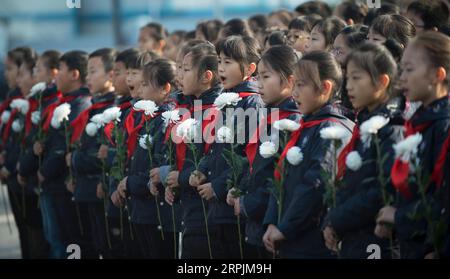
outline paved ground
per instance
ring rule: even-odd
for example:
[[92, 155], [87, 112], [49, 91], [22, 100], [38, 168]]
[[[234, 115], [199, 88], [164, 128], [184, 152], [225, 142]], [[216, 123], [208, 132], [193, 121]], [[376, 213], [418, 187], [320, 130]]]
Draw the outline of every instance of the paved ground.
[[[10, 206], [5, 185], [0, 185], [0, 259], [17, 259], [21, 258], [19, 243], [17, 228], [16, 228]], [[11, 232], [8, 225], [8, 224], [8, 218], [11, 228]], [[6, 204], [7, 209], [4, 208]]]

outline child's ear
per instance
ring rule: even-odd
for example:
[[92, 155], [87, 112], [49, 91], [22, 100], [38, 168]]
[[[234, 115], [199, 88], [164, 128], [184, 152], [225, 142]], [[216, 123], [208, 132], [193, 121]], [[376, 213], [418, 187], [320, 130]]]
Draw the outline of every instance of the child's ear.
[[166, 44], [166, 41], [164, 40], [160, 40], [157, 42], [158, 46], [158, 50], [163, 51], [164, 48]]
[[347, 25], [354, 25], [354, 22], [352, 18], [350, 18], [346, 20]]
[[114, 75], [114, 71], [112, 70], [107, 73], [108, 77], [108, 80], [111, 81], [113, 80]]
[[289, 89], [293, 89], [294, 87], [294, 82], [295, 80], [294, 75], [289, 75], [287, 78], [287, 87], [288, 85]]
[[330, 95], [332, 91], [333, 87], [333, 83], [329, 80], [324, 80], [322, 84], [322, 90], [321, 94], [328, 95]]
[[203, 83], [207, 84], [211, 83], [212, 80], [214, 76], [215, 75], [211, 72], [213, 71], [207, 70], [203, 75]]
[[163, 91], [164, 95], [166, 95], [170, 93], [171, 89], [171, 85], [170, 83], [166, 83], [163, 87]]
[[247, 77], [251, 77], [255, 72], [257, 68], [257, 67], [256, 63], [250, 63], [251, 64], [248, 66], [246, 75]]
[[447, 72], [444, 67], [439, 67], [436, 72], [436, 80], [437, 82], [441, 82], [445, 80], [447, 77]]
[[76, 81], [80, 79], [80, 74], [79, 70], [75, 69], [70, 71], [71, 79], [74, 81]]
[[58, 69], [54, 68], [56, 69], [51, 69], [50, 71], [50, 75], [52, 78], [52, 79], [56, 78], [56, 77], [58, 73]]
[[390, 79], [388, 75], [386, 74], [382, 74], [381, 76], [380, 74], [379, 81], [379, 89], [381, 90], [386, 90], [390, 83]]

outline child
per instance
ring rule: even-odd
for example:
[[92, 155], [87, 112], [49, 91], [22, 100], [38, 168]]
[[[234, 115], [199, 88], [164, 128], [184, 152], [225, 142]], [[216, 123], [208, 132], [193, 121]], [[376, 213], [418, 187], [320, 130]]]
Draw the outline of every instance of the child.
[[162, 163], [163, 159], [161, 152], [164, 138], [162, 113], [174, 108], [174, 103], [169, 101], [169, 97], [175, 76], [175, 66], [166, 59], [156, 59], [146, 64], [143, 69], [141, 99], [148, 101], [157, 106], [150, 116], [139, 111], [142, 120], [137, 128], [139, 143], [131, 158], [129, 174], [118, 186], [118, 192], [124, 198], [126, 193], [130, 196], [130, 201], [133, 205], [132, 221], [135, 229], [135, 234], [145, 258], [173, 258], [174, 242], [170, 230], [172, 222], [170, 206], [158, 198], [150, 196], [149, 187], [153, 181], [149, 181], [149, 171]]
[[43, 222], [48, 222], [49, 230], [48, 234], [52, 236], [52, 241], [49, 243], [54, 251], [57, 258], [66, 258], [66, 246], [72, 243], [79, 243], [82, 250], [85, 245], [89, 246], [81, 237], [84, 232], [82, 226], [78, 221], [76, 207], [72, 200], [72, 194], [68, 192], [64, 186], [68, 171], [65, 161], [65, 153], [69, 149], [66, 144], [65, 124], [61, 123], [60, 128], [56, 125], [51, 125], [53, 118], [55, 109], [60, 105], [64, 103], [70, 104], [70, 112], [67, 126], [71, 122], [85, 109], [91, 105], [89, 90], [84, 86], [86, 81], [88, 54], [82, 51], [70, 51], [61, 56], [59, 63], [59, 69], [56, 78], [56, 83], [58, 90], [62, 92], [63, 96], [59, 101], [49, 105], [43, 113], [43, 130], [46, 135], [43, 142], [36, 142], [34, 148], [35, 156], [42, 156], [42, 164], [38, 171], [38, 179], [42, 186], [41, 201], [41, 205], [43, 208]]
[[271, 12], [268, 16], [268, 26], [266, 26], [270, 29], [279, 29], [284, 30], [288, 28], [289, 23], [292, 19], [292, 13], [287, 10], [281, 9], [283, 10], [279, 10]]
[[247, 21], [249, 26], [253, 33], [255, 38], [257, 39], [260, 45], [261, 46], [265, 45], [264, 44], [265, 35], [268, 24], [268, 20], [266, 15], [262, 14], [258, 14], [251, 16]]
[[180, 30], [176, 30], [169, 35], [166, 42], [166, 46], [164, 50], [164, 57], [165, 57], [175, 62], [178, 51], [178, 46], [183, 44], [185, 41], [186, 31]]
[[[411, 156], [410, 163], [415, 165], [415, 156], [420, 161], [420, 165], [415, 166], [416, 172], [408, 171], [408, 165], [397, 159], [391, 172], [392, 181], [395, 188], [398, 192], [395, 204], [391, 206], [385, 206], [380, 210], [375, 233], [381, 237], [388, 237], [393, 232], [383, 224], [393, 224], [400, 244], [401, 258], [423, 258], [427, 255], [438, 259], [442, 247], [437, 246], [435, 240], [442, 240], [442, 236], [436, 235], [436, 224], [448, 215], [448, 210], [442, 210], [448, 197], [444, 196], [444, 189], [449, 185], [443, 185], [442, 178], [444, 170], [444, 164], [448, 159], [449, 125], [450, 121], [448, 77], [450, 69], [450, 39], [446, 36], [437, 32], [425, 32], [416, 37], [406, 49], [403, 56], [401, 64], [403, 70], [400, 79], [405, 95], [409, 101], [421, 101], [422, 104], [409, 120], [405, 123], [405, 137], [421, 133], [422, 139], [416, 154]], [[419, 191], [419, 184], [408, 179], [408, 177], [415, 177], [419, 168], [424, 177], [430, 177], [424, 187], [427, 203], [434, 205], [428, 214], [424, 209], [424, 201]], [[422, 217], [413, 214], [416, 210], [426, 215]], [[402, 164], [406, 165], [402, 170]], [[431, 212], [432, 216], [426, 216]]]
[[140, 28], [139, 33], [138, 44], [139, 48], [143, 51], [152, 51], [158, 55], [158, 56], [162, 56], [166, 43], [166, 38], [168, 35], [166, 29], [160, 24], [156, 22], [151, 22]]
[[208, 41], [214, 44], [216, 43], [218, 38], [219, 32], [223, 25], [223, 22], [219, 20], [207, 20], [209, 21], [204, 21], [197, 24], [195, 32], [195, 39]]
[[409, 4], [406, 15], [413, 23], [418, 34], [427, 31], [437, 31], [441, 29], [448, 21], [449, 15], [449, 10], [447, 6], [444, 1], [433, 1], [429, 0], [423, 1], [414, 1]]
[[287, 37], [288, 43], [292, 48], [301, 53], [305, 53], [306, 49], [306, 45], [310, 38], [311, 26], [308, 21], [301, 17], [297, 17], [290, 22], [288, 28], [289, 29]]
[[71, 125], [73, 129], [71, 140], [72, 143], [77, 143], [77, 146], [73, 152], [66, 155], [68, 166], [72, 168], [73, 176], [73, 181], [69, 181], [68, 190], [72, 192], [75, 200], [80, 210], [80, 217], [85, 228], [90, 228], [90, 236], [96, 259], [102, 254], [103, 258], [108, 258], [110, 245], [108, 223], [106, 219], [106, 204], [102, 200], [106, 186], [106, 170], [102, 161], [97, 159], [95, 151], [99, 148], [102, 134], [98, 132], [93, 133], [89, 132], [87, 125], [89, 120], [113, 105], [115, 100], [114, 88], [112, 83], [113, 71], [113, 65], [116, 53], [114, 49], [103, 48], [95, 51], [89, 55], [86, 80], [86, 83], [93, 97], [91, 101], [93, 105], [81, 112], [79, 116], [73, 121]]
[[[264, 244], [269, 251], [274, 252], [279, 249], [281, 258], [332, 258], [331, 252], [327, 250], [322, 240], [320, 229], [321, 217], [325, 209], [323, 198], [325, 187], [321, 171], [331, 171], [334, 165], [335, 157], [335, 148], [330, 139], [321, 138], [321, 130], [330, 127], [339, 127], [350, 134], [353, 123], [343, 116], [339, 108], [331, 104], [330, 100], [342, 81], [342, 75], [339, 66], [330, 53], [320, 51], [307, 53], [299, 62], [295, 74], [295, 88], [292, 93], [299, 110], [303, 115], [298, 129], [290, 135], [290, 139], [283, 148], [282, 155], [278, 160], [274, 183], [282, 180], [283, 196], [278, 198], [271, 196], [264, 220], [267, 229], [263, 237]], [[291, 160], [288, 154], [294, 146], [302, 154], [301, 158]], [[276, 200], [281, 199], [278, 206]], [[286, 157], [287, 161], [283, 163]]]
[[[31, 210], [36, 209], [41, 211], [32, 218], [30, 217], [29, 220], [34, 220], [34, 224], [42, 223], [43, 229], [43, 236], [48, 242], [44, 240], [40, 241], [36, 241], [36, 246], [41, 245], [42, 253], [40, 257], [44, 257], [57, 258], [54, 249], [48, 250], [48, 244], [53, 240], [52, 236], [48, 233], [50, 230], [48, 222], [42, 222], [42, 216], [46, 214], [45, 202], [41, 202], [42, 200], [41, 194], [42, 186], [38, 182], [37, 173], [39, 166], [42, 161], [42, 157], [34, 155], [33, 144], [35, 140], [40, 140], [42, 135], [43, 113], [48, 106], [60, 100], [62, 94], [56, 89], [55, 80], [58, 70], [59, 59], [61, 55], [58, 51], [52, 50], [47, 50], [38, 59], [34, 68], [33, 76], [36, 83], [37, 88], [40, 83], [45, 85], [41, 89], [37, 89], [32, 88], [29, 100], [30, 102], [30, 108], [33, 107], [35, 112], [30, 111], [27, 115], [27, 122], [30, 124], [25, 127], [26, 142], [24, 145], [24, 149], [19, 159], [18, 178], [19, 183], [24, 185], [37, 196], [39, 207], [36, 206], [28, 208]], [[37, 120], [32, 117], [36, 112], [39, 116]], [[33, 215], [27, 214], [28, 217]], [[50, 248], [54, 247], [50, 244]]]
[[320, 21], [315, 24], [312, 28], [310, 39], [305, 47], [306, 52], [317, 51], [317, 50], [326, 51], [330, 50], [336, 37], [339, 33], [345, 26], [345, 23], [337, 17], [331, 17]]
[[405, 48], [408, 44], [409, 40], [415, 36], [416, 32], [415, 28], [412, 22], [407, 18], [403, 16], [396, 14], [391, 14], [387, 15], [382, 15], [374, 19], [370, 26], [367, 38], [370, 42], [382, 44], [388, 39], [393, 39], [399, 42]]
[[[193, 162], [196, 157], [199, 161], [208, 150], [202, 139], [201, 143], [192, 143], [196, 150], [195, 154], [187, 147], [187, 143], [182, 143], [178, 144], [176, 152], [176, 159], [177, 171], [170, 172], [167, 178], [166, 199], [171, 205], [174, 200], [172, 194], [172, 190], [176, 188], [180, 190], [179, 196], [183, 211], [183, 221], [184, 225], [182, 255], [182, 259], [203, 258], [214, 258], [212, 251], [218, 251], [212, 246], [215, 242], [210, 240], [216, 234], [213, 230], [212, 220], [205, 215], [206, 205], [198, 193], [196, 188], [189, 184], [189, 179], [192, 172], [196, 170]], [[215, 99], [220, 93], [223, 90], [219, 83], [218, 68], [218, 59], [214, 46], [210, 43], [202, 43], [192, 48], [190, 52], [183, 58], [182, 89], [184, 95], [189, 96], [190, 101], [189, 106], [189, 110], [181, 116], [186, 119], [190, 111], [195, 112], [194, 116], [200, 112], [206, 115], [208, 115]], [[208, 120], [203, 119], [202, 123], [206, 124]]]
[[252, 36], [252, 32], [247, 22], [241, 19], [237, 18], [233, 18], [228, 21], [224, 24], [219, 32], [219, 34], [217, 40], [219, 41], [227, 37], [234, 35], [248, 36]]
[[[367, 247], [371, 244], [379, 245], [382, 258], [390, 258], [391, 254], [388, 242], [374, 236], [373, 231], [378, 210], [383, 206], [384, 198], [392, 192], [392, 186], [388, 181], [390, 169], [393, 163], [394, 152], [391, 145], [401, 139], [401, 135], [403, 120], [402, 115], [403, 103], [397, 98], [390, 98], [397, 69], [395, 61], [386, 48], [368, 42], [349, 54], [346, 71], [347, 79], [346, 89], [351, 102], [357, 112], [357, 125], [354, 129], [352, 139], [339, 156], [338, 162], [339, 166], [338, 179], [342, 178], [342, 185], [337, 191], [336, 204], [328, 213], [325, 223], [324, 238], [329, 249], [335, 249], [338, 240], [342, 240], [339, 255], [344, 258], [356, 258], [365, 259], [370, 255], [367, 251]], [[375, 117], [381, 117], [387, 121], [377, 128], [376, 138], [368, 133], [366, 128]], [[361, 165], [351, 163], [362, 161]]]
[[277, 120], [287, 118], [297, 120], [299, 113], [291, 96], [293, 85], [293, 76], [295, 63], [297, 58], [293, 50], [287, 46], [275, 46], [266, 51], [258, 64], [258, 71], [259, 93], [268, 111], [266, 118], [252, 134], [251, 140], [246, 146], [245, 151], [249, 162], [248, 166], [243, 173], [243, 178], [237, 187], [244, 195], [235, 198], [232, 194], [232, 188], [229, 192], [227, 198], [227, 203], [234, 208], [235, 214], [239, 214], [246, 219], [246, 241], [249, 246], [248, 258], [272, 258], [264, 249], [262, 241], [263, 231], [263, 222], [264, 214], [267, 204], [269, 198], [268, 181], [273, 175], [274, 167], [274, 162], [273, 158], [263, 158], [257, 151], [263, 139], [256, 137], [265, 131], [269, 137], [271, 131], [267, 128]]
[[[224, 122], [231, 116], [233, 130], [236, 134], [235, 138], [240, 140], [238, 146], [233, 142], [235, 152], [244, 157], [244, 148], [249, 139], [249, 120], [243, 120], [240, 113], [248, 114], [262, 106], [262, 102], [258, 94], [257, 84], [252, 77], [256, 70], [256, 65], [260, 58], [259, 45], [255, 38], [232, 36], [219, 42], [216, 49], [219, 56], [219, 75], [224, 87], [224, 93], [229, 92], [237, 93], [241, 99], [234, 105], [222, 108], [222, 117]], [[191, 185], [196, 186], [198, 191], [203, 198], [209, 201], [209, 213], [217, 227], [216, 246], [221, 249], [215, 253], [216, 258], [243, 258], [248, 249], [240, 251], [240, 247], [244, 244], [242, 239], [237, 238], [241, 232], [237, 231], [236, 218], [231, 207], [226, 204], [227, 189], [227, 181], [233, 171], [223, 156], [227, 151], [231, 153], [231, 147], [228, 143], [214, 142], [210, 148], [210, 152], [203, 160], [200, 168], [201, 172], [191, 176]], [[228, 116], [225, 110], [230, 107], [236, 109], [232, 115]], [[199, 175], [203, 179], [196, 179]], [[241, 228], [245, 228], [242, 222]]]

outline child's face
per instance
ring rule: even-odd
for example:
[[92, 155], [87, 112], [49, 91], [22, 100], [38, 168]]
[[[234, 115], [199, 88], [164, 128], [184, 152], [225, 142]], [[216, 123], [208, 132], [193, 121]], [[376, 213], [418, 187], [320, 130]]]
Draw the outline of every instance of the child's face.
[[142, 80], [141, 84], [141, 88], [140, 92], [139, 97], [144, 100], [150, 100], [154, 102], [159, 105], [160, 104], [164, 102], [165, 98], [166, 95], [164, 90], [163, 87], [158, 87], [153, 84], [149, 81], [145, 80], [143, 76], [141, 76], [141, 80]]
[[407, 11], [406, 16], [406, 17], [412, 21], [414, 25], [416, 30], [416, 36], [424, 31], [424, 23], [421, 17], [415, 13], [411, 11]]
[[124, 63], [120, 61], [121, 62], [115, 62], [113, 68], [113, 70], [114, 74], [112, 79], [113, 85], [115, 89], [116, 94], [121, 96], [128, 95], [130, 94], [130, 90], [127, 84], [127, 70]]
[[222, 82], [224, 89], [230, 89], [234, 87], [243, 82], [244, 78], [239, 64], [236, 61], [222, 53], [220, 53], [219, 58], [218, 70], [220, 79]]
[[306, 52], [317, 51], [326, 51], [326, 44], [324, 35], [319, 30], [317, 26], [312, 29], [310, 38], [306, 44], [305, 48]]
[[40, 82], [44, 82], [47, 84], [51, 83], [52, 81], [52, 77], [51, 72], [45, 65], [45, 61], [42, 59], [44, 58], [39, 58], [37, 61], [35, 66], [33, 70], [33, 76], [37, 83]]
[[156, 40], [153, 38], [152, 33], [152, 29], [147, 27], [140, 29], [139, 34], [138, 43], [138, 47], [142, 50], [150, 51], [155, 49]]
[[24, 62], [19, 69], [19, 73], [17, 79], [17, 84], [19, 87], [23, 95], [25, 96], [29, 94], [32, 87], [35, 83], [32, 73], [28, 68]]
[[368, 107], [370, 111], [371, 109], [376, 107], [385, 96], [386, 93], [377, 89], [373, 83], [371, 77], [368, 72], [360, 68], [355, 65], [354, 61], [351, 60], [347, 65], [347, 69], [346, 73], [347, 81], [346, 88], [348, 92], [348, 96], [355, 110], [359, 110]]
[[386, 40], [387, 39], [383, 36], [374, 31], [372, 28], [369, 28], [369, 31], [367, 36], [367, 40], [370, 42], [378, 44], [383, 44]]
[[64, 62], [60, 62], [59, 65], [59, 69], [58, 73], [56, 77], [56, 84], [58, 89], [63, 93], [68, 93], [70, 90], [72, 82], [72, 71], [70, 71], [66, 63]]
[[312, 83], [302, 78], [303, 75], [296, 73], [295, 78], [295, 83], [294, 88], [292, 93], [293, 97], [296, 102], [297, 107], [301, 113], [306, 115], [311, 114], [315, 112], [323, 106], [323, 102], [321, 98], [320, 92], [318, 92]]
[[176, 76], [175, 83], [177, 87], [179, 90], [183, 90], [182, 86], [183, 70], [183, 60], [185, 55], [184, 54], [182, 51], [179, 51], [177, 55], [176, 62]]
[[307, 44], [310, 39], [310, 35], [308, 32], [296, 29], [289, 29], [287, 37], [289, 46], [302, 53], [305, 53], [306, 47]]
[[279, 74], [275, 72], [267, 65], [261, 60], [258, 65], [258, 77], [259, 93], [263, 101], [267, 105], [276, 105], [280, 103], [286, 96], [286, 91], [290, 91], [288, 90], [286, 82], [284, 82]]
[[411, 101], [421, 101], [428, 104], [427, 100], [431, 94], [430, 93], [428, 87], [432, 82], [435, 77], [436, 69], [433, 69], [429, 63], [425, 53], [421, 47], [417, 47], [413, 45], [408, 45], [403, 55], [401, 62], [401, 66], [402, 70], [399, 81], [402, 88], [407, 99]]
[[127, 77], [126, 82], [129, 89], [130, 90], [130, 94], [132, 98], [138, 98], [140, 94], [141, 89], [142, 77], [142, 70], [138, 69], [131, 69], [131, 68], [127, 70]]
[[192, 58], [190, 54], [189, 54], [184, 57], [183, 62], [182, 82], [183, 94], [186, 95], [195, 95], [197, 96], [202, 93], [202, 88], [201, 90], [200, 82], [198, 76], [198, 69], [194, 68], [193, 67], [192, 62]]
[[12, 89], [16, 87], [17, 87], [17, 78], [19, 70], [19, 69], [15, 63], [8, 58], [6, 58], [5, 63], [5, 73], [4, 75], [7, 82], [9, 88]]
[[167, 38], [166, 45], [164, 49], [164, 56], [169, 59], [173, 61], [176, 61], [178, 50], [177, 46], [179, 43], [178, 44], [176, 43], [177, 37], [174, 35], [172, 35]]
[[340, 34], [336, 37], [336, 38], [333, 44], [332, 54], [333, 54], [336, 59], [340, 64], [342, 66], [344, 65], [347, 57], [350, 50], [345, 41], [345, 39], [344, 35]]
[[112, 73], [105, 72], [104, 64], [103, 63], [101, 57], [93, 57], [88, 60], [88, 70], [87, 74], [86, 79], [87, 86], [92, 93], [106, 93], [110, 91], [112, 86]]

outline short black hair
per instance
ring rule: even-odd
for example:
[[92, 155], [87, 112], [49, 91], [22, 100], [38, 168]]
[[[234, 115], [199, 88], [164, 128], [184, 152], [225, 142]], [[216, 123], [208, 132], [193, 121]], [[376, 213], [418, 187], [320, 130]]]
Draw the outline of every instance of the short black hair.
[[266, 15], [262, 14], [257, 14], [252, 16], [247, 20], [251, 30], [255, 33], [258, 32], [265, 30], [267, 30], [266, 29], [268, 25], [268, 20]]
[[219, 32], [223, 25], [223, 22], [219, 20], [215, 19], [213, 20], [209, 20], [201, 22], [197, 24], [196, 29], [197, 31], [201, 32], [206, 40], [214, 43], [217, 40]]
[[447, 5], [443, 1], [439, 0], [432, 0], [434, 1], [426, 0], [422, 0], [418, 1], [416, 0], [408, 6], [407, 10], [417, 15], [421, 18], [424, 23], [424, 29], [427, 30], [431, 29], [435, 27], [439, 29], [447, 23], [449, 15], [449, 10]]
[[325, 44], [327, 48], [332, 45], [335, 39], [341, 30], [346, 26], [345, 22], [338, 18], [334, 16], [327, 18], [320, 21], [316, 23], [313, 27], [313, 30], [316, 26], [323, 35], [325, 39]]
[[31, 56], [33, 55], [31, 54], [36, 52], [31, 48], [26, 46], [20, 46], [22, 47], [17, 47], [13, 49], [8, 51], [7, 56], [18, 68], [22, 65], [21, 64], [25, 62], [25, 60]]
[[258, 42], [255, 38], [247, 36], [230, 36], [218, 42], [216, 49], [218, 56], [222, 53], [226, 56], [234, 60], [239, 64], [241, 72], [242, 74], [244, 71], [244, 65], [249, 65], [253, 63], [257, 64], [261, 56], [261, 48]]
[[211, 85], [215, 85], [219, 82], [218, 73], [218, 57], [216, 52], [215, 47], [212, 43], [208, 42], [204, 42], [195, 46], [191, 48], [189, 53], [192, 57], [192, 67], [197, 68], [198, 78], [200, 80], [204, 72], [210, 70], [213, 74], [213, 79]]
[[52, 69], [57, 69], [59, 66], [59, 62], [61, 55], [61, 54], [59, 51], [55, 50], [48, 50], [46, 51], [40, 55], [40, 60], [41, 58], [46, 68], [51, 70]]
[[129, 58], [124, 62], [127, 69], [138, 69], [142, 70], [145, 64], [157, 58], [158, 58], [158, 56], [155, 52], [151, 51], [144, 51], [140, 50], [136, 53], [130, 53]]
[[347, 21], [347, 20], [352, 19], [354, 23], [362, 23], [367, 15], [369, 10], [367, 5], [366, 4], [359, 1], [358, 1], [352, 0], [354, 1], [346, 1], [341, 4], [342, 14], [343, 19]]
[[117, 51], [111, 48], [103, 48], [96, 50], [89, 55], [89, 58], [100, 57], [102, 61], [104, 68], [105, 72], [107, 73], [113, 70], [113, 64], [117, 55]]
[[140, 51], [139, 49], [135, 48], [131, 48], [124, 50], [117, 55], [115, 61], [116, 62], [122, 62], [125, 66], [127, 69], [129, 64], [130, 65], [132, 60], [133, 61], [136, 60], [139, 55]]
[[269, 44], [269, 46], [282, 45], [287, 45], [288, 41], [287, 40], [287, 30], [280, 30], [276, 31], [272, 31], [269, 35], [268, 33], [267, 37], [266, 37], [264, 42]]
[[247, 22], [239, 18], [233, 18], [235, 19], [231, 19], [225, 23], [221, 30], [223, 36], [239, 35], [244, 36], [252, 36], [252, 32]]
[[163, 87], [168, 83], [173, 85], [175, 80], [175, 66], [173, 62], [168, 59], [164, 58], [158, 58], [144, 65], [143, 74], [144, 80], [150, 83], [156, 87]]
[[64, 62], [67, 66], [69, 70], [78, 70], [79, 72], [80, 77], [80, 81], [85, 84], [87, 72], [88, 53], [84, 51], [78, 50], [73, 50], [75, 51], [70, 51], [63, 54], [60, 59], [59, 62]]
[[395, 14], [389, 15], [382, 15], [376, 18], [372, 23], [370, 27], [375, 32], [383, 36], [387, 39], [391, 38], [397, 41], [402, 44], [406, 47], [409, 41], [415, 36], [416, 32], [414, 25], [409, 19], [401, 15]]
[[367, 15], [364, 20], [364, 24], [370, 26], [374, 20], [378, 17], [382, 15], [386, 15], [399, 14], [400, 10], [398, 6], [390, 3], [382, 3], [380, 8], [372, 9], [370, 9]]
[[303, 16], [300, 16], [295, 18], [289, 23], [288, 28], [289, 30], [294, 29], [309, 32], [310, 34], [312, 27], [309, 21], [304, 18]]

